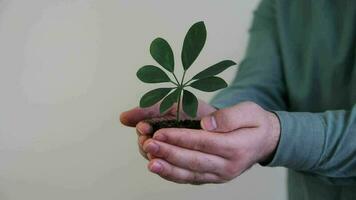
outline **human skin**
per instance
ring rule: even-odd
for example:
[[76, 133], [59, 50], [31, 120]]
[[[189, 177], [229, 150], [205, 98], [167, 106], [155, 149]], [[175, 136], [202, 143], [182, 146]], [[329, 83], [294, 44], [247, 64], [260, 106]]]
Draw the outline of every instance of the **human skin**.
[[[197, 130], [177, 128], [161, 129], [156, 132], [152, 138], [150, 137], [152, 130], [149, 124], [143, 121], [146, 120], [161, 117], [159, 113], [159, 104], [147, 109], [135, 108], [121, 114], [120, 120], [125, 126], [136, 127], [138, 138], [138, 144], [140, 152], [145, 158], [149, 160], [148, 169], [152, 172], [157, 174], [167, 180], [179, 183], [201, 184], [210, 183], [224, 183], [233, 179], [257, 163], [266, 161], [272, 156], [277, 146], [280, 134], [280, 124], [277, 116], [273, 113], [265, 110], [253, 102], [244, 102], [228, 108], [217, 110], [206, 103], [199, 101], [198, 118], [201, 118], [201, 122], [202, 130]], [[170, 117], [176, 113], [176, 107], [174, 107], [164, 115]]]

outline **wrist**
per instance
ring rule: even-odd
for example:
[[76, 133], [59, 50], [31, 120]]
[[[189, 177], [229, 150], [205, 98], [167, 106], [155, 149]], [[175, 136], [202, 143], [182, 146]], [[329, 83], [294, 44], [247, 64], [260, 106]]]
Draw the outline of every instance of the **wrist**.
[[264, 165], [266, 165], [272, 161], [276, 152], [280, 138], [281, 132], [281, 127], [280, 122], [278, 117], [275, 113], [271, 112], [268, 112], [268, 126], [269, 126], [266, 138], [267, 143], [266, 150], [264, 156], [261, 160], [261, 164]]

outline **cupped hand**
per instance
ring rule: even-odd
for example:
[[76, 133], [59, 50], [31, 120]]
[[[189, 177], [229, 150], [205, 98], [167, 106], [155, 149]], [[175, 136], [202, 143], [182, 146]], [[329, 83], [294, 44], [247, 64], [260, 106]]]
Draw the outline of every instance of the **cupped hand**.
[[[120, 118], [121, 123], [127, 126], [132, 127], [136, 127], [136, 132], [138, 136], [138, 144], [141, 155], [148, 159], [148, 157], [152, 158], [153, 157], [143, 150], [143, 145], [152, 135], [152, 128], [148, 122], [147, 124], [147, 120], [155, 119], [160, 118], [175, 118], [177, 111], [177, 106], [175, 105], [170, 109], [166, 112], [160, 115], [159, 109], [160, 103], [148, 108], [141, 108], [137, 107], [125, 112], [121, 113]], [[201, 117], [206, 116], [210, 114], [216, 110], [216, 109], [203, 101], [199, 100], [197, 114], [197, 119], [201, 119]], [[180, 112], [180, 115], [183, 119], [188, 117], [182, 112]]]
[[[162, 129], [156, 132], [153, 138], [145, 138], [140, 141], [143, 146], [142, 151], [148, 153], [150, 161], [148, 165], [149, 170], [170, 181], [181, 183], [199, 184], [212, 183], [223, 183], [231, 180], [238, 176], [256, 163], [268, 160], [276, 149], [278, 143], [280, 132], [280, 124], [277, 116], [273, 113], [265, 110], [256, 104], [251, 102], [245, 102], [232, 107], [216, 111], [202, 118], [201, 123], [203, 130], [180, 129], [174, 128], [166, 129]], [[148, 127], [142, 125], [139, 129], [144, 128], [143, 132], [148, 131]], [[154, 112], [150, 112], [152, 117]]]

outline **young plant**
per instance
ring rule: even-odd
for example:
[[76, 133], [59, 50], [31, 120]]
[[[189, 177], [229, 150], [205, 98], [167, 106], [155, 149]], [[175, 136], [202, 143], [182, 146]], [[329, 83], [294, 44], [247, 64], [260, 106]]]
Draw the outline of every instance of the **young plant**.
[[[187, 70], [189, 69], [200, 53], [206, 41], [207, 35], [205, 24], [201, 21], [191, 26], [185, 37], [181, 54], [183, 73], [182, 77], [178, 79], [174, 71], [175, 67], [174, 57], [172, 49], [166, 40], [162, 38], [157, 38], [150, 44], [150, 53], [154, 60], [164, 68], [164, 70], [158, 67], [151, 65], [144, 66], [137, 71], [137, 76], [143, 83], [171, 83], [173, 87], [165, 87], [152, 90], [143, 95], [140, 101], [140, 107], [144, 108], [152, 106], [162, 100], [160, 107], [160, 113], [163, 113], [177, 103], [176, 123], [180, 121], [180, 106], [182, 105], [184, 112], [190, 117], [195, 118], [197, 114], [198, 102], [197, 97], [186, 89], [190, 87], [205, 92], [212, 92], [227, 87], [227, 83], [222, 79], [216, 76], [228, 68], [237, 64], [230, 60], [225, 60], [211, 66], [197, 74], [187, 81], [185, 80]], [[172, 78], [170, 78], [168, 74], [170, 74]]]

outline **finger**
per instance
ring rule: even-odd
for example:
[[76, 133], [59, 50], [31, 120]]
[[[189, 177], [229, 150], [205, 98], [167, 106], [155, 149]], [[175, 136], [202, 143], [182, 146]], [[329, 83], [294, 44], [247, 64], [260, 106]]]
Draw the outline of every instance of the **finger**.
[[[162, 116], [160, 113], [159, 108], [160, 104], [159, 103], [147, 108], [141, 108], [137, 107], [128, 111], [121, 113], [120, 118], [121, 123], [127, 126], [133, 127], [137, 125], [140, 121], [143, 121], [147, 119], [157, 118]], [[199, 101], [198, 109], [197, 114], [198, 117], [207, 115], [208, 114], [216, 110], [215, 108], [206, 103], [202, 101]], [[176, 114], [177, 107], [178, 106], [174, 105], [169, 110], [164, 113], [165, 116], [169, 115], [171, 116], [175, 116]], [[180, 114], [183, 118], [187, 117], [184, 112], [180, 113]]]
[[159, 109], [159, 105], [157, 104], [153, 106], [148, 108], [141, 108], [137, 107], [128, 111], [121, 113], [120, 118], [121, 123], [127, 126], [134, 127], [135, 127], [137, 123], [146, 119], [159, 117], [160, 115]]
[[147, 156], [149, 160], [153, 160], [153, 159], [157, 158], [157, 157], [149, 153], [147, 153]]
[[139, 148], [139, 153], [147, 160], [149, 160], [148, 156], [146, 152], [144, 152], [142, 148]]
[[257, 104], [249, 102], [244, 102], [231, 107], [219, 110], [215, 112], [208, 116], [204, 117], [201, 121], [201, 125], [204, 130], [218, 132], [230, 132], [237, 129], [241, 128], [254, 127], [258, 126], [258, 119], [262, 116], [259, 116], [261, 112], [260, 112], [262, 108], [257, 105]]
[[220, 177], [214, 174], [208, 173], [201, 173], [195, 172], [175, 166], [161, 159], [154, 159], [150, 161], [148, 165], [148, 169], [152, 172], [157, 174], [163, 178], [167, 180], [179, 183], [201, 184], [208, 183], [218, 183], [227, 182], [223, 180]]
[[172, 128], [167, 129], [162, 129], [156, 132], [153, 139], [166, 143], [184, 148], [203, 152], [204, 153], [210, 154], [218, 156], [225, 158], [229, 158], [233, 156], [235, 147], [232, 141], [228, 138], [226, 134], [222, 134], [209, 132], [202, 130], [182, 129]]
[[213, 155], [211, 155], [197, 151], [193, 151], [161, 142], [152, 140], [148, 140], [144, 145], [143, 149], [150, 154], [156, 157], [161, 158], [167, 161], [173, 165], [186, 169], [201, 173], [205, 172], [206, 173], [212, 173], [219, 174], [221, 170], [225, 167], [226, 160], [220, 157]]
[[142, 135], [138, 137], [138, 144], [140, 148], [144, 148], [143, 147], [144, 142], [150, 138], [150, 137], [143, 135]]
[[151, 159], [157, 158], [155, 156], [149, 153], [143, 149], [143, 144], [145, 141], [146, 140], [150, 138], [145, 136], [140, 136], [142, 137], [139, 137], [138, 144], [139, 142], [139, 148], [140, 154], [148, 160], [153, 160]]
[[148, 159], [147, 154], [148, 153], [143, 150], [143, 143], [148, 139], [150, 138], [146, 136], [139, 136], [137, 141], [139, 149], [140, 154], [145, 158]]
[[139, 136], [141, 135], [145, 135], [147, 136], [152, 135], [153, 130], [152, 127], [149, 123], [142, 121], [140, 122], [136, 125], [136, 131]]

